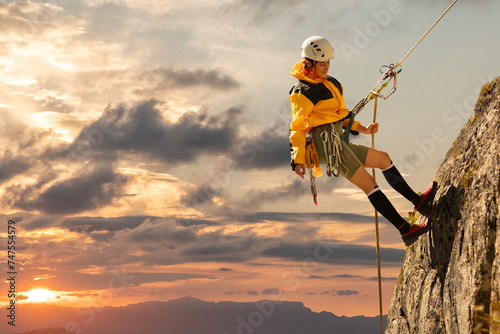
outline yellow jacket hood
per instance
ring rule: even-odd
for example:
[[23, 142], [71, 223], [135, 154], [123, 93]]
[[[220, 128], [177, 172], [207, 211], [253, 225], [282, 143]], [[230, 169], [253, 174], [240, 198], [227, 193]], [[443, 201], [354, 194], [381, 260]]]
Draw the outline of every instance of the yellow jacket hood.
[[302, 60], [298, 62], [292, 67], [291, 71], [292, 76], [299, 80], [307, 81], [314, 84], [316, 83], [323, 82], [325, 79], [320, 78], [312, 79], [306, 76], [306, 75], [303, 69], [303, 65]]

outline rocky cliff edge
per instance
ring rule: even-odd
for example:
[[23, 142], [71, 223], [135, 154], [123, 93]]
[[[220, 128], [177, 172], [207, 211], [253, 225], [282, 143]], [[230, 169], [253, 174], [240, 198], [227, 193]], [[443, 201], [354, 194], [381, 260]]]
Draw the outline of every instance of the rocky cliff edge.
[[429, 216], [432, 221], [432, 230], [407, 249], [404, 262], [391, 304], [385, 333], [444, 333], [454, 334], [471, 333], [500, 333], [500, 240], [499, 231], [500, 207], [500, 77], [484, 86], [476, 105], [474, 114], [464, 127], [446, 155], [434, 178], [440, 184]]

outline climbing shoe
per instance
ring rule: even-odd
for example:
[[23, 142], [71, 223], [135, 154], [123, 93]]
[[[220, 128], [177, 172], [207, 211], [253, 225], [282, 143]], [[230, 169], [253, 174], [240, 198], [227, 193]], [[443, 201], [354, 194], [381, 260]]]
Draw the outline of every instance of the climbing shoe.
[[429, 213], [431, 206], [431, 204], [435, 196], [438, 187], [437, 182], [433, 181], [431, 185], [428, 188], [420, 197], [420, 204], [414, 208], [416, 211], [425, 216]]
[[426, 217], [423, 224], [419, 225], [415, 225], [410, 228], [409, 232], [406, 233], [401, 236], [406, 246], [409, 246], [413, 244], [418, 238], [420, 236], [424, 234], [429, 231], [430, 227], [430, 220]]

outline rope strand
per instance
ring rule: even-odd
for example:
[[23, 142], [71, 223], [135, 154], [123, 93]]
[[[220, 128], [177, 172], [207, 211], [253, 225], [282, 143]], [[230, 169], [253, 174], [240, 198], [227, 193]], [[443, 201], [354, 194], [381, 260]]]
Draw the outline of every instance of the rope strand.
[[[384, 332], [383, 317], [382, 290], [381, 269], [380, 250], [379, 225], [378, 218], [378, 213], [376, 209], [374, 210], [375, 216], [376, 243], [377, 263], [378, 279], [379, 301], [380, 323], [381, 334], [385, 333]], [[376, 123], [377, 103], [378, 97], [377, 99], [377, 95], [374, 99], [373, 123]], [[375, 147], [375, 133], [372, 133], [372, 149], [376, 148]], [[375, 181], [376, 176], [374, 168], [372, 168], [372, 175]]]
[[458, 0], [454, 0], [453, 2], [443, 13], [434, 23], [427, 31], [408, 52], [396, 65], [395, 67], [396, 67], [402, 63], [406, 58], [416, 47], [426, 36], [449, 10], [450, 10], [457, 1]]

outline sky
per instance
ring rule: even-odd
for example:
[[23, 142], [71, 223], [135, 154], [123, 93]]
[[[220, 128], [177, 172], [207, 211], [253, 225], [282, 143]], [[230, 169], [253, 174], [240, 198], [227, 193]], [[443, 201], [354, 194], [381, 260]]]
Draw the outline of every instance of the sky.
[[[288, 127], [292, 117], [287, 93], [295, 81], [289, 71], [300, 58], [300, 46], [307, 36], [324, 35], [336, 49], [329, 73], [343, 84], [347, 108], [352, 108], [378, 82], [381, 66], [397, 63], [452, 2], [440, 0], [328, 1], [204, 0], [147, 1], [54, 0], [48, 1], [0, 1], [0, 192], [2, 200], [0, 219], [3, 277], [7, 277], [8, 220], [14, 220], [17, 304], [41, 302], [74, 307], [118, 306], [147, 301], [164, 301], [189, 296], [209, 301], [255, 301], [265, 299], [300, 301], [315, 312], [326, 311], [345, 316], [378, 315], [378, 298], [373, 209], [364, 194], [345, 179], [323, 177], [317, 180], [318, 206], [313, 205], [308, 182], [293, 174], [289, 165]], [[403, 63], [395, 95], [378, 102], [376, 148], [387, 152], [415, 191], [427, 188], [451, 144], [472, 113], [481, 85], [500, 76], [499, 1], [459, 1]], [[394, 227], [382, 219], [380, 227], [384, 310], [386, 314], [406, 251]], [[392, 190], [378, 173], [378, 183], [404, 217], [412, 205]], [[367, 126], [372, 120], [372, 102], [356, 118]], [[0, 304], [8, 304], [9, 282], [1, 281]], [[352, 140], [370, 146], [371, 138], [361, 135]], [[45, 294], [32, 292], [44, 288]]]

